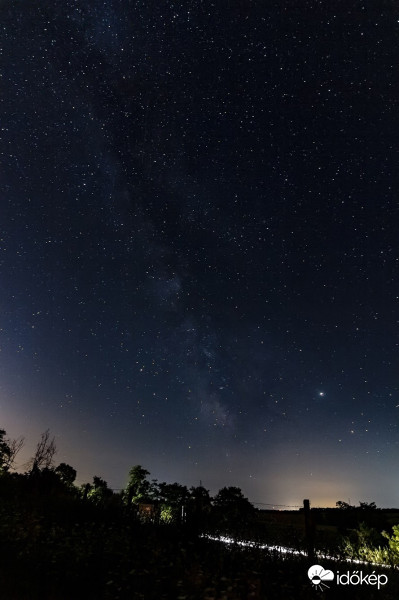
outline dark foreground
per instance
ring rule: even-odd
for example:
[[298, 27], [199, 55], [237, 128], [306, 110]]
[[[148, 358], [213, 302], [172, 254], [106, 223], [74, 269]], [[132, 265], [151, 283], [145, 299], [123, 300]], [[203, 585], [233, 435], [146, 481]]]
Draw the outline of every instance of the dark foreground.
[[[390, 570], [375, 569], [376, 573], [387, 573], [389, 582], [379, 590], [374, 586], [337, 586], [335, 582], [328, 582], [329, 587], [322, 592], [313, 588], [307, 576], [308, 562], [305, 557], [293, 556], [282, 558], [279, 554], [258, 549], [232, 546], [200, 538], [197, 531], [180, 526], [145, 524], [136, 521], [107, 519], [107, 515], [99, 513], [96, 519], [89, 521], [81, 515], [66, 514], [62, 522], [57, 522], [49, 515], [41, 516], [28, 508], [12, 508], [9, 504], [1, 507], [0, 569], [1, 585], [1, 598], [5, 600], [75, 600], [79, 599], [162, 600], [230, 600], [247, 599], [266, 600], [270, 599], [295, 600], [324, 598], [379, 599], [397, 600], [399, 596], [399, 572]], [[342, 573], [362, 570], [364, 574], [371, 573], [374, 569], [363, 566], [324, 561], [322, 566]]]

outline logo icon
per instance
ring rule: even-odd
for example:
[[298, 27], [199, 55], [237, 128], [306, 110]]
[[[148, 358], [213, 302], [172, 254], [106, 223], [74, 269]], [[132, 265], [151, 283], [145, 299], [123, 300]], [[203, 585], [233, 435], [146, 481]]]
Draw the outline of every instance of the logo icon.
[[325, 570], [322, 566], [318, 565], [314, 565], [309, 568], [308, 572], [308, 576], [312, 584], [315, 589], [323, 591], [323, 588], [329, 588], [329, 586], [324, 582], [328, 581], [332, 581], [334, 578], [334, 573], [330, 570]]

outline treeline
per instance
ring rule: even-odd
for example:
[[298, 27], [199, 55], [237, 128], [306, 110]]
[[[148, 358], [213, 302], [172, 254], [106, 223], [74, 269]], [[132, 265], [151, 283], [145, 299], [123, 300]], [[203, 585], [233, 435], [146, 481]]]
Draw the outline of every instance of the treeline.
[[[10, 600], [62, 600], [95, 598], [99, 600], [162, 600], [218, 598], [233, 600], [256, 598], [280, 599], [283, 588], [285, 597], [307, 600], [309, 596], [309, 582], [303, 579], [309, 565], [301, 555], [285, 556], [283, 561], [277, 553], [237, 544], [225, 547], [202, 533], [232, 533], [235, 538], [255, 539], [260, 529], [257, 511], [237, 487], [223, 487], [213, 498], [203, 486], [189, 488], [178, 483], [157, 482], [151, 479], [148, 471], [140, 465], [133, 466], [128, 473], [126, 486], [117, 492], [113, 491], [101, 477], [95, 476], [90, 484], [76, 485], [76, 469], [65, 463], [55, 464], [56, 445], [48, 430], [43, 433], [32, 458], [27, 462], [23, 473], [15, 472], [15, 461], [24, 441], [8, 439], [4, 430], [0, 430], [0, 567], [1, 597]], [[374, 539], [374, 531], [362, 527], [352, 540], [346, 540], [345, 551], [350, 557], [399, 564], [399, 526], [391, 538]], [[341, 514], [353, 512], [342, 507]], [[379, 512], [372, 508], [361, 513]], [[266, 526], [265, 535], [272, 534]]]
[[139, 465], [133, 466], [128, 473], [125, 487], [115, 493], [100, 476], [95, 476], [90, 484], [76, 485], [76, 469], [65, 463], [55, 464], [56, 443], [48, 431], [43, 433], [33, 456], [24, 466], [25, 472], [15, 472], [15, 461], [24, 440], [9, 440], [4, 430], [0, 430], [0, 567], [1, 597], [10, 600], [63, 600], [92, 598], [110, 600], [155, 600], [185, 598], [206, 598], [207, 590], [218, 587], [222, 576], [225, 585], [237, 586], [237, 594], [232, 598], [240, 598], [242, 585], [249, 593], [252, 582], [246, 574], [258, 557], [248, 557], [249, 563], [243, 562], [241, 553], [234, 555], [202, 536], [204, 532], [231, 532], [237, 535], [246, 533], [256, 511], [238, 487], [222, 488], [213, 498], [203, 486], [189, 488], [178, 483], [157, 482], [151, 479], [148, 471]]
[[145, 522], [172, 523], [189, 523], [198, 526], [243, 527], [247, 526], [257, 511], [237, 486], [224, 487], [213, 497], [202, 485], [190, 488], [177, 482], [169, 483], [150, 479], [150, 472], [140, 465], [134, 465], [129, 471], [125, 487], [116, 492], [110, 488], [105, 480], [98, 476], [94, 476], [92, 482], [79, 485], [75, 484], [77, 472], [71, 465], [65, 463], [55, 464], [56, 444], [48, 429], [43, 433], [33, 456], [26, 464], [24, 473], [13, 473], [18, 452], [23, 448], [24, 439], [10, 440], [3, 429], [0, 432], [0, 486], [3, 498], [9, 496], [24, 498], [30, 497], [30, 503], [46, 497], [53, 505], [61, 499], [83, 503], [87, 511], [91, 507], [138, 519]]

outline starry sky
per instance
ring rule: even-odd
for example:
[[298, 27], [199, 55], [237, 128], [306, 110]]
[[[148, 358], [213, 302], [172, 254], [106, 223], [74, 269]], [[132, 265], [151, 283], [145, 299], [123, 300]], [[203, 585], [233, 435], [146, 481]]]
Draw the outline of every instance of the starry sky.
[[0, 3], [2, 60], [0, 243], [0, 424], [11, 437], [27, 437], [19, 465], [31, 455], [41, 432], [49, 427], [57, 442], [57, 463], [66, 461], [77, 469], [80, 483], [101, 475], [113, 489], [124, 486], [130, 466], [141, 463], [157, 480], [204, 486], [213, 493], [226, 484], [240, 486], [250, 501], [297, 506], [307, 497], [314, 506], [335, 505], [336, 500], [375, 501], [378, 506], [398, 507], [399, 409], [398, 348], [399, 297], [398, 186], [399, 9], [395, 1], [239, 0], [232, 1], [86, 0], [4, 0]]

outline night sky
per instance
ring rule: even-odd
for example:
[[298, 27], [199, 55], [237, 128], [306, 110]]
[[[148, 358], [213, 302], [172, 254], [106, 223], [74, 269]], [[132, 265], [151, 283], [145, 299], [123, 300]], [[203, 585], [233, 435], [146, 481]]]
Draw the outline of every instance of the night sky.
[[309, 497], [313, 506], [374, 500], [378, 506], [398, 507], [399, 411], [399, 244], [398, 240], [399, 8], [394, 0], [360, 1], [253, 0], [164, 2], [159, 0], [2, 0], [0, 4], [2, 55], [0, 246], [0, 424], [12, 438], [23, 434], [27, 441], [18, 465], [31, 456], [41, 432], [49, 427], [57, 442], [56, 464], [65, 461], [77, 469], [79, 484], [101, 475], [113, 489], [124, 486], [130, 466], [141, 463], [157, 480], [204, 486], [213, 493], [225, 485], [239, 486], [251, 501], [296, 506]]

